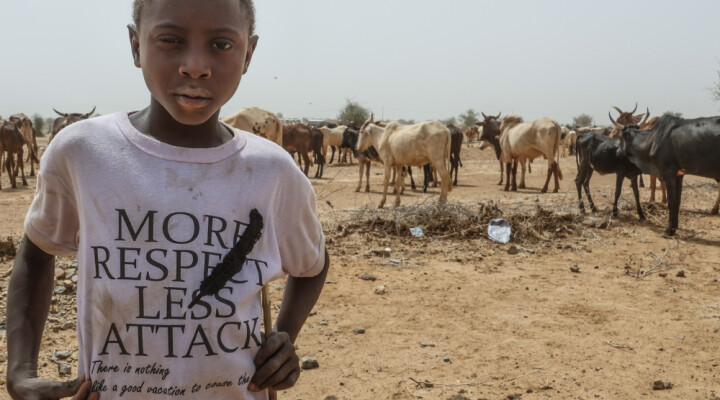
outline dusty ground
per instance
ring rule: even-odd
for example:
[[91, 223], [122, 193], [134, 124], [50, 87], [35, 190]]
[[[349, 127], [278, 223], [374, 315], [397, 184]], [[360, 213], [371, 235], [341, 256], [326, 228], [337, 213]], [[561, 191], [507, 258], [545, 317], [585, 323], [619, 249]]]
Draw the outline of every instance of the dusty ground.
[[[615, 176], [594, 176], [591, 185], [599, 212], [583, 219], [576, 214], [575, 157], [563, 158], [561, 165], [565, 175], [559, 194], [539, 194], [545, 174], [545, 164], [537, 159], [527, 180], [529, 188], [515, 193], [503, 192], [498, 185], [498, 166], [493, 154], [464, 146], [458, 187], [448, 195], [453, 210], [494, 210], [518, 224], [512, 228], [520, 234], [508, 245], [495, 244], [486, 237], [486, 218], [475, 226], [447, 223], [444, 231], [418, 239], [401, 230], [376, 229], [378, 223], [399, 225], [437, 200], [438, 188], [425, 195], [407, 190], [400, 209], [377, 213], [374, 208], [380, 198], [382, 170], [375, 165], [371, 173], [371, 193], [355, 193], [359, 166], [328, 166], [323, 179], [311, 179], [318, 194], [318, 209], [327, 233], [332, 266], [324, 293], [296, 343], [301, 357], [316, 357], [321, 367], [303, 372], [296, 387], [279, 395], [281, 399], [323, 399], [333, 394], [337, 399], [639, 399], [714, 399], [720, 395], [720, 218], [708, 214], [718, 190], [713, 181], [687, 176], [677, 238], [661, 238], [668, 216], [665, 207], [643, 205], [649, 215], [647, 223], [638, 221], [628, 183], [624, 185], [620, 219], [609, 218]], [[76, 350], [72, 296], [56, 295], [40, 357], [42, 377], [58, 378], [53, 350]], [[22, 221], [34, 191], [34, 177], [27, 188], [8, 189], [8, 177], [3, 175], [0, 196], [0, 238], [20, 239]], [[6, 293], [12, 258], [0, 258], [0, 297], [3, 329]], [[653, 391], [654, 380], [671, 382], [672, 390]], [[6, 368], [3, 330], [0, 370], [3, 377]], [[371, 250], [391, 248], [390, 258], [380, 258]], [[277, 282], [270, 294], [277, 305], [282, 294]], [[648, 189], [640, 189], [643, 202], [648, 199]], [[541, 218], [555, 222], [550, 226], [537, 223]], [[507, 254], [513, 244], [521, 250], [516, 254]], [[385, 294], [375, 294], [376, 286], [385, 286]], [[361, 279], [362, 274], [373, 274], [375, 281]], [[355, 327], [364, 328], [365, 334], [353, 333]]]

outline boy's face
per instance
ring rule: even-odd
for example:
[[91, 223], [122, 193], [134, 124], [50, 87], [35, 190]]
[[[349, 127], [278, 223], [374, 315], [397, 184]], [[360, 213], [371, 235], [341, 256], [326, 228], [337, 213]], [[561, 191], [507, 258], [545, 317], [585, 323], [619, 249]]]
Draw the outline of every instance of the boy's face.
[[246, 72], [257, 42], [257, 36], [250, 37], [247, 20], [242, 13], [237, 0], [154, 0], [148, 4], [141, 15], [140, 26], [129, 31], [135, 66], [142, 68], [144, 78], [153, 98], [178, 122], [187, 125], [198, 125], [207, 121], [234, 95], [242, 76]]

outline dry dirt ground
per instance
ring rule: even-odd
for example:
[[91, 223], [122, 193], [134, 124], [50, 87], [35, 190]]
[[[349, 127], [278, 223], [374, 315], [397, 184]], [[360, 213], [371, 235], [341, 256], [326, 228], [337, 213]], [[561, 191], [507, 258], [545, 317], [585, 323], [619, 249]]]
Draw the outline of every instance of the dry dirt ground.
[[[407, 190], [398, 209], [392, 207], [380, 212], [375, 209], [381, 194], [382, 168], [373, 165], [370, 193], [356, 193], [358, 165], [326, 167], [324, 179], [311, 179], [318, 195], [318, 213], [325, 227], [332, 265], [323, 294], [297, 341], [299, 356], [317, 358], [320, 368], [303, 371], [297, 386], [278, 395], [280, 399], [435, 399], [715, 399], [720, 393], [720, 217], [708, 215], [718, 191], [714, 181], [687, 176], [677, 237], [661, 237], [667, 221], [666, 207], [646, 204], [649, 189], [640, 190], [649, 221], [639, 223], [628, 183], [624, 184], [620, 218], [609, 218], [615, 177], [594, 175], [591, 186], [599, 212], [584, 218], [577, 212], [574, 179], [576, 169], [574, 156], [560, 162], [565, 176], [558, 194], [540, 194], [545, 175], [545, 161], [537, 159], [526, 189], [508, 193], [498, 186], [498, 165], [492, 153], [464, 145], [458, 186], [450, 193], [448, 210], [434, 209], [439, 189], [432, 187], [427, 195]], [[52, 355], [55, 350], [76, 350], [73, 295], [56, 295], [40, 353], [41, 376], [58, 379], [58, 369]], [[8, 176], [3, 175], [0, 196], [0, 237], [18, 241], [22, 233], [22, 220], [34, 193], [35, 178], [28, 187], [8, 189]], [[0, 259], [1, 377], [6, 370], [4, 330], [6, 293], [13, 257]], [[502, 216], [511, 221], [514, 234], [511, 244], [497, 244], [487, 239], [487, 219]], [[279, 304], [283, 282], [275, 282], [270, 292], [274, 304]], [[411, 237], [408, 227], [425, 228], [425, 238]], [[672, 383], [669, 390], [652, 390], [656, 380]], [[380, 257], [372, 251], [390, 247], [390, 257]], [[374, 276], [376, 281], [360, 279], [365, 273]], [[71, 265], [73, 260], [58, 260], [59, 265]], [[376, 294], [376, 287], [384, 285], [384, 294]], [[513, 245], [517, 254], [507, 252]]]

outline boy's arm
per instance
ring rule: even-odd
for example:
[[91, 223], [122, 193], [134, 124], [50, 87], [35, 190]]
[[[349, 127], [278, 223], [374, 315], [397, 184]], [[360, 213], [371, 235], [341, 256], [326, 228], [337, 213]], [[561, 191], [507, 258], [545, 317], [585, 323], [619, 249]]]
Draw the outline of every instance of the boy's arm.
[[7, 341], [8, 355], [7, 390], [14, 399], [54, 399], [71, 396], [78, 391], [83, 380], [75, 380], [67, 382], [59, 382], [41, 379], [37, 377], [38, 358], [44, 326], [48, 315], [54, 282], [54, 257], [37, 247], [28, 237], [24, 236], [17, 253], [8, 290], [7, 313]]
[[324, 268], [317, 276], [306, 278], [288, 277], [280, 310], [276, 322], [274, 332], [263, 345], [255, 358], [256, 372], [252, 379], [249, 389], [253, 391], [263, 390], [269, 387], [279, 390], [287, 389], [293, 386], [299, 376], [299, 359], [295, 352], [294, 343], [305, 321], [309, 315], [321, 293], [329, 269], [330, 259], [326, 248]]

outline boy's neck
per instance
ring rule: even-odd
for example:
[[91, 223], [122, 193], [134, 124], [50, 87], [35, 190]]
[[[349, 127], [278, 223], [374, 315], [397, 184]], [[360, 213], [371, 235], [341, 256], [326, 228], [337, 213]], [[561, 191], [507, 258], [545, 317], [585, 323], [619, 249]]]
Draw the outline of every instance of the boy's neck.
[[129, 118], [132, 125], [141, 133], [173, 146], [192, 148], [208, 148], [220, 146], [232, 139], [233, 135], [228, 129], [219, 122], [219, 110], [205, 122], [199, 125], [185, 125], [175, 120], [159, 103], [152, 99], [150, 105], [144, 109], [130, 115]]

